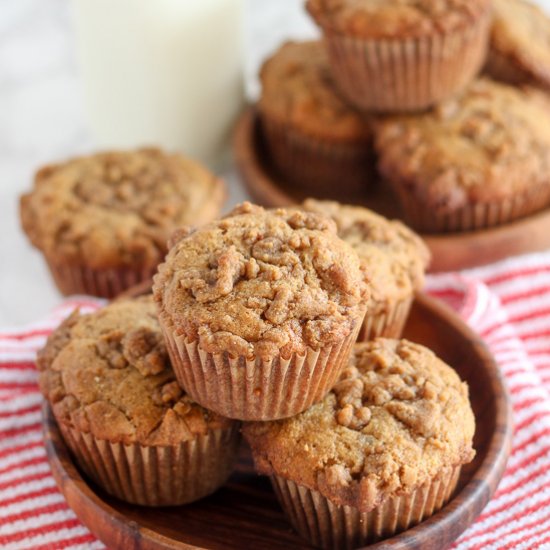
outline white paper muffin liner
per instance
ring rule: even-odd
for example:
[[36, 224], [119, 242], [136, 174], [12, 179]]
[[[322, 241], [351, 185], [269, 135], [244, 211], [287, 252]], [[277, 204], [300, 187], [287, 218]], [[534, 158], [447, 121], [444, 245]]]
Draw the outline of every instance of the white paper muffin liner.
[[356, 548], [386, 538], [403, 531], [431, 516], [447, 503], [455, 490], [460, 474], [461, 466], [445, 469], [433, 480], [426, 483], [411, 493], [388, 498], [370, 512], [362, 512], [352, 506], [338, 506], [317, 492], [278, 476], [272, 476], [271, 481], [279, 502], [296, 531], [316, 547], [330, 549]]
[[420, 198], [397, 181], [391, 183], [400, 200], [407, 222], [416, 230], [427, 233], [436, 233], [468, 231], [495, 227], [527, 216], [543, 209], [550, 204], [550, 184], [533, 186], [532, 188], [504, 199], [496, 200], [490, 203], [477, 203], [469, 204], [449, 212], [439, 212], [432, 207], [423, 203]]
[[463, 89], [479, 72], [486, 58], [491, 17], [489, 12], [480, 17], [474, 24], [457, 30], [425, 37], [396, 39], [361, 39], [326, 29], [324, 35], [335, 80], [342, 94], [358, 108], [367, 111], [413, 111], [427, 108]]
[[298, 414], [324, 398], [335, 384], [342, 370], [346, 365], [361, 325], [359, 319], [350, 334], [339, 342], [316, 350], [309, 348], [304, 355], [293, 354], [288, 358], [277, 355], [268, 360], [260, 358], [233, 357], [227, 353], [209, 353], [200, 348], [199, 344], [175, 333], [166, 315], [161, 314], [159, 318], [174, 371], [180, 384], [195, 402], [228, 418], [251, 421], [280, 419]]
[[293, 127], [265, 113], [261, 113], [263, 135], [272, 165], [292, 188], [306, 195], [317, 197], [331, 197], [354, 196], [358, 194], [368, 192], [369, 187], [375, 183], [374, 153], [372, 145], [364, 142], [352, 143], [333, 142], [305, 134]]
[[493, 48], [490, 48], [484, 70], [484, 72], [492, 78], [512, 85], [536, 85], [537, 82], [533, 75], [524, 69], [513, 59], [497, 51]]
[[235, 423], [229, 428], [212, 430], [191, 440], [172, 446], [145, 446], [137, 444], [126, 445], [122, 443], [114, 443], [100, 439], [59, 422], [59, 426], [64, 439], [78, 464], [85, 474], [108, 493], [126, 502], [147, 506], [163, 506], [180, 505], [192, 502], [211, 494], [224, 484], [231, 473], [236, 456], [240, 439], [239, 424]]
[[156, 271], [156, 267], [95, 269], [83, 266], [71, 265], [46, 258], [47, 263], [56, 284], [61, 293], [65, 295], [84, 294], [105, 298], [113, 298], [135, 285], [147, 280], [151, 280]]
[[364, 342], [372, 340], [379, 337], [394, 338], [400, 338], [408, 317], [409, 312], [413, 301], [413, 297], [388, 303], [382, 312], [377, 312], [375, 307], [370, 308], [365, 317], [358, 336], [358, 342]]

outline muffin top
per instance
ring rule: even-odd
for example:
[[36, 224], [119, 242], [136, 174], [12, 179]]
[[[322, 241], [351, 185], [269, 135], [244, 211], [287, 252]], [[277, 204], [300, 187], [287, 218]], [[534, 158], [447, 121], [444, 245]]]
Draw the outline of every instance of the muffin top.
[[178, 385], [170, 364], [156, 315], [155, 304], [149, 296], [141, 298], [115, 302], [92, 314], [82, 316], [75, 312], [50, 336], [45, 347], [39, 352], [37, 363], [41, 390], [52, 405], [56, 419], [66, 425], [105, 440], [127, 444], [137, 443], [148, 446], [175, 445], [207, 433], [211, 429], [227, 427], [232, 422], [200, 407], [184, 394]]
[[488, 203], [513, 196], [518, 192], [526, 191], [533, 187], [550, 184], [550, 99], [544, 94], [533, 89], [519, 89], [485, 79], [481, 79], [474, 82], [463, 95], [446, 101], [425, 114], [394, 117], [381, 122], [377, 129], [376, 145], [379, 155], [379, 167], [383, 176], [409, 188], [427, 205], [441, 212], [450, 212], [472, 202]]
[[533, 3], [522, 0], [494, 0], [494, 7], [495, 15], [491, 35], [491, 49], [502, 55], [531, 75], [533, 84], [540, 84], [546, 87], [550, 87], [550, 19], [543, 10]]
[[200, 165], [179, 155], [165, 153], [157, 149], [142, 149], [128, 152], [110, 152], [72, 159], [64, 163], [44, 167], [36, 175], [34, 189], [21, 197], [21, 215], [23, 227], [33, 244], [48, 256], [69, 263], [98, 269], [123, 266], [155, 266], [163, 257], [166, 251], [166, 242], [175, 228], [185, 224], [200, 224], [212, 220], [218, 213], [226, 192], [222, 182]]
[[420, 237], [399, 221], [389, 220], [365, 208], [358, 206], [343, 205], [333, 201], [320, 201], [308, 198], [303, 204], [304, 210], [318, 212], [332, 218], [336, 223], [339, 237], [351, 245], [358, 255], [367, 278], [371, 295], [369, 313], [384, 307], [388, 300], [399, 300], [409, 298], [414, 291], [423, 288], [425, 271], [430, 261], [430, 252]]
[[326, 31], [331, 31], [366, 39], [419, 37], [466, 28], [491, 9], [490, 0], [307, 0], [307, 9], [319, 25]]
[[344, 102], [336, 92], [325, 49], [320, 41], [287, 42], [270, 58], [263, 65], [260, 74], [262, 89], [259, 105], [261, 111], [286, 123], [290, 123], [303, 131], [327, 140], [362, 141], [368, 142], [371, 135], [369, 124], [366, 119]]
[[251, 446], [256, 467], [261, 473], [280, 476], [319, 492], [337, 504], [354, 506], [365, 512], [371, 510], [387, 497], [403, 492], [409, 493], [448, 468], [470, 462], [475, 454], [472, 448], [475, 423], [468, 397], [467, 385], [461, 381], [455, 371], [439, 359], [428, 348], [403, 340], [378, 339], [371, 342], [356, 345], [348, 367], [335, 387], [324, 400], [297, 416], [283, 420], [244, 425], [244, 434]]
[[305, 353], [308, 347], [316, 350], [328, 344], [338, 342], [362, 322], [368, 293], [357, 255], [348, 244], [338, 238], [334, 222], [318, 214], [283, 210], [269, 211], [249, 203], [243, 203], [225, 218], [183, 235], [170, 251], [155, 277], [153, 291], [160, 308], [161, 320], [174, 331], [192, 341], [199, 341], [201, 348], [210, 353], [227, 352], [234, 356], [271, 358], [280, 353], [286, 358], [295, 353]]

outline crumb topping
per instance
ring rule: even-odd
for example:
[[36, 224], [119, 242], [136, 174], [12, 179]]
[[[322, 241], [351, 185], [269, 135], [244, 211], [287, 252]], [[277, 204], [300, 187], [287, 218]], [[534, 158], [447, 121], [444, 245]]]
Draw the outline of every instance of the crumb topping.
[[336, 91], [325, 48], [319, 40], [307, 42], [287, 42], [270, 58], [263, 65], [260, 75], [262, 86], [262, 92], [259, 103], [260, 111], [296, 125], [303, 131], [326, 139], [370, 143], [372, 134], [368, 120], [341, 99]]
[[356, 345], [348, 367], [343, 373], [338, 383], [324, 401], [295, 417], [279, 421], [246, 424], [244, 433], [252, 448], [255, 462], [259, 470], [267, 475], [276, 474], [318, 491], [341, 505], [352, 505], [364, 511], [374, 508], [385, 498], [400, 492], [410, 492], [447, 468], [470, 462], [475, 454], [471, 446], [476, 423], [468, 400], [468, 389], [455, 372], [425, 347], [403, 340], [378, 339], [372, 342]]
[[521, 69], [530, 73], [534, 81], [550, 87], [550, 18], [541, 8], [533, 3], [522, 0], [494, 0], [494, 7], [495, 15], [491, 35], [491, 48], [497, 52], [510, 58], [513, 63], [518, 63]]
[[383, 308], [389, 299], [405, 299], [423, 287], [425, 271], [430, 261], [430, 252], [419, 236], [399, 221], [387, 219], [363, 207], [345, 205], [332, 201], [320, 201], [308, 198], [303, 204], [304, 210], [318, 212], [328, 216], [335, 221], [339, 237], [351, 245], [358, 255], [371, 291], [370, 312]]
[[293, 353], [305, 353], [307, 347], [315, 349], [344, 339], [363, 318], [368, 294], [356, 253], [337, 237], [334, 222], [318, 214], [284, 210], [268, 211], [245, 202], [223, 219], [204, 226], [182, 238], [170, 251], [154, 282], [154, 294], [160, 308], [162, 319], [178, 333], [192, 340], [199, 340], [203, 350], [214, 353], [226, 351], [234, 355], [272, 357], [281, 353], [287, 358]]
[[491, 7], [490, 0], [307, 0], [307, 9], [320, 26], [326, 29], [363, 38], [397, 38], [418, 37], [465, 28], [481, 16], [488, 13]]
[[21, 216], [24, 229], [35, 246], [50, 256], [63, 258], [64, 261], [99, 268], [117, 267], [121, 265], [154, 266], [164, 257], [168, 236], [180, 225], [206, 223], [217, 215], [225, 194], [223, 183], [201, 166], [178, 155], [169, 155], [157, 149], [141, 149], [136, 151], [104, 153], [73, 159], [61, 164], [46, 166], [37, 173], [33, 190], [21, 198]]
[[550, 185], [550, 125], [546, 123], [550, 115], [550, 100], [541, 92], [531, 89], [519, 89], [485, 79], [481, 79], [474, 82], [463, 95], [444, 102], [434, 109], [424, 114], [387, 118], [377, 129], [376, 146], [379, 153], [379, 168], [384, 177], [395, 183], [409, 187], [427, 204], [439, 211], [452, 211], [472, 202], [491, 202], [512, 196], [516, 193], [533, 187]]
[[211, 429], [225, 426], [229, 421], [196, 405], [179, 387], [172, 370], [156, 316], [153, 300], [149, 297], [115, 302], [91, 315], [80, 315], [76, 311], [50, 336], [44, 349], [39, 352], [37, 363], [41, 390], [50, 402], [58, 420], [101, 439], [128, 444], [137, 443], [144, 445], [173, 445], [205, 433]]

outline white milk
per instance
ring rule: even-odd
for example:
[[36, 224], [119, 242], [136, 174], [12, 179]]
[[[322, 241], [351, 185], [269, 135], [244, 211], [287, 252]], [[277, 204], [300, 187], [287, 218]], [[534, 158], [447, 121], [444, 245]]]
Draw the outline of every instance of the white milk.
[[78, 55], [91, 128], [99, 148], [123, 148], [144, 145], [158, 145], [171, 150], [177, 150], [208, 163], [218, 162], [228, 143], [228, 137], [236, 116], [243, 105], [243, 22], [244, 0], [72, 0], [76, 28]]

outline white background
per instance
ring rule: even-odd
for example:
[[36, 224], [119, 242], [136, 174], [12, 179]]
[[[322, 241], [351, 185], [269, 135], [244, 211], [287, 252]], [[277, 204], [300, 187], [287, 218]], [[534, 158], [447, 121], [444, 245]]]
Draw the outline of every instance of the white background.
[[[0, 0], [0, 327], [16, 326], [43, 316], [61, 299], [38, 252], [31, 248], [19, 227], [18, 210], [18, 195], [30, 188], [34, 171], [42, 164], [93, 150], [93, 142], [86, 126], [75, 58], [68, 0]], [[301, 0], [248, 0], [246, 67], [247, 87], [251, 95], [257, 93], [256, 73], [260, 61], [284, 39], [314, 36], [316, 31], [304, 12]], [[235, 173], [230, 170], [226, 175], [231, 187], [230, 205], [245, 197]], [[541, 4], [550, 10], [550, 0], [541, 0]]]

